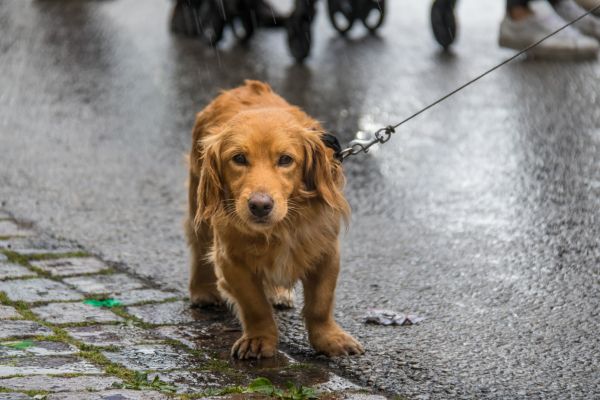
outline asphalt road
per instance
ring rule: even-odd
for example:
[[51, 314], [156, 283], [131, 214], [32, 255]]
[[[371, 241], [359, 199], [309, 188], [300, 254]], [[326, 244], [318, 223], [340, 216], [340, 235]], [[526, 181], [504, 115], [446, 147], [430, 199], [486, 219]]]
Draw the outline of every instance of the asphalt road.
[[[344, 164], [348, 178], [347, 194], [354, 213], [349, 231], [343, 238], [343, 270], [338, 287], [337, 314], [342, 324], [362, 340], [368, 351], [364, 357], [332, 361], [345, 375], [407, 398], [564, 398], [583, 399], [600, 398], [600, 246], [600, 62], [559, 63], [518, 60], [403, 127], [392, 141]], [[33, 220], [40, 228], [77, 241], [111, 261], [124, 262], [133, 272], [185, 291], [188, 261], [182, 230], [186, 196], [184, 153], [188, 148], [194, 115], [222, 88], [230, 88], [248, 77], [268, 81], [278, 92], [319, 119], [346, 143], [358, 129], [370, 130], [396, 121], [513, 53], [497, 48], [496, 36], [503, 9], [502, 1], [463, 0], [460, 5], [461, 35], [453, 54], [441, 55], [431, 36], [427, 22], [428, 2], [389, 1], [389, 19], [377, 38], [356, 31], [348, 41], [337, 36], [321, 12], [315, 27], [316, 44], [305, 67], [294, 66], [287, 52], [283, 32], [260, 32], [246, 49], [229, 40], [216, 52], [196, 40], [173, 36], [166, 30], [170, 1], [45, 1], [3, 0], [0, 4], [0, 202], [19, 217]], [[427, 320], [413, 327], [366, 326], [361, 319], [369, 307], [382, 307], [421, 315]], [[282, 315], [283, 338], [291, 351], [311, 356], [297, 315]]]

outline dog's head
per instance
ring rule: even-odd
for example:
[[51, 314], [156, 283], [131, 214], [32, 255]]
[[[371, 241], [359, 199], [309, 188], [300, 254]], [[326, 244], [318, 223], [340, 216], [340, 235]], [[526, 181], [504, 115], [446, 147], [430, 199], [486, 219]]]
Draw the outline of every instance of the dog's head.
[[206, 220], [219, 213], [235, 220], [245, 228], [256, 231], [269, 230], [294, 213], [301, 213], [311, 197], [345, 218], [349, 215], [349, 207], [342, 193], [343, 177], [340, 164], [333, 159], [333, 151], [323, 144], [319, 125], [294, 109], [273, 108], [241, 112], [225, 124], [208, 133], [202, 141], [203, 148], [198, 198], [198, 208], [196, 223]]

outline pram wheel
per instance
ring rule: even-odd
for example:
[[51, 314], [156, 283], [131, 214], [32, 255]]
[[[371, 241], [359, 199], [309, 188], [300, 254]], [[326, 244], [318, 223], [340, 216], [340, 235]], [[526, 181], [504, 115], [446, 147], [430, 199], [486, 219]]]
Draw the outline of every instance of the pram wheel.
[[199, 1], [196, 1], [197, 7], [193, 7], [194, 18], [200, 33], [205, 42], [209, 45], [212, 46], [216, 45], [222, 38], [225, 25], [225, 18], [222, 14], [216, 1], [217, 0], [203, 0]]
[[248, 42], [254, 33], [256, 22], [255, 11], [255, 6], [253, 1], [245, 0], [237, 0], [236, 9], [234, 13], [235, 17], [232, 18], [230, 22], [231, 28], [237, 39], [243, 43]]
[[328, 12], [329, 18], [334, 28], [342, 35], [346, 34], [353, 26], [355, 17], [355, 2], [352, 0], [328, 0]]
[[456, 4], [456, 0], [434, 0], [431, 10], [431, 21], [433, 33], [436, 40], [446, 51], [454, 41], [457, 34], [457, 25], [454, 13], [454, 9]]
[[288, 31], [288, 44], [290, 51], [296, 62], [301, 63], [309, 54], [312, 40], [311, 33], [311, 21], [297, 16], [293, 16], [288, 19], [287, 29]]
[[385, 0], [365, 0], [361, 6], [360, 18], [365, 27], [372, 33], [373, 33], [381, 26], [384, 21], [385, 11]]

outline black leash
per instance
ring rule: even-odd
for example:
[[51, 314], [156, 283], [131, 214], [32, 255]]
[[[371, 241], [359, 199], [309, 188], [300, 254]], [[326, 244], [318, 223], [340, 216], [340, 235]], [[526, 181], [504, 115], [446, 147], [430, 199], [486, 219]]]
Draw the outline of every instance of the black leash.
[[377, 143], [383, 144], [388, 141], [395, 132], [397, 128], [437, 105], [491, 73], [512, 61], [527, 52], [536, 47], [549, 38], [555, 35], [589, 15], [600, 10], [600, 2], [599, 4], [577, 18], [520, 51], [513, 56], [496, 65], [430, 104], [411, 115], [395, 125], [390, 125], [375, 131], [371, 139], [356, 139], [350, 142], [348, 148], [342, 150], [335, 136], [328, 134], [323, 135], [323, 140], [326, 146], [334, 149], [335, 156], [340, 162], [351, 156], [356, 155], [363, 152], [367, 153], [371, 147]]

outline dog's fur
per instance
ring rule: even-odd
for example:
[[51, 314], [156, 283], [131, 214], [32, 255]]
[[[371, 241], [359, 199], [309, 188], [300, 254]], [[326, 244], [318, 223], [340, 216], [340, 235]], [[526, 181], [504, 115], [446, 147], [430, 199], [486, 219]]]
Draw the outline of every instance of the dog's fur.
[[[188, 241], [191, 248], [191, 268], [190, 291], [192, 302], [198, 305], [218, 303], [224, 299], [233, 304], [243, 327], [243, 335], [233, 346], [232, 355], [241, 359], [271, 357], [276, 353], [278, 334], [271, 304], [292, 305], [292, 286], [299, 280], [303, 282], [305, 301], [303, 313], [311, 344], [319, 352], [332, 356], [363, 353], [363, 348], [355, 339], [341, 329], [333, 319], [334, 294], [339, 268], [339, 250], [338, 237], [341, 221], [349, 216], [349, 206], [342, 193], [344, 181], [341, 165], [321, 140], [323, 130], [319, 123], [274, 93], [268, 85], [257, 81], [246, 81], [245, 85], [222, 93], [197, 116], [193, 132], [193, 142], [190, 157], [189, 202], [189, 217], [186, 223]], [[257, 220], [248, 209], [249, 196], [258, 192], [268, 194], [275, 202], [267, 220]], [[284, 164], [281, 157], [290, 156], [292, 161]], [[248, 161], [240, 165], [240, 153]]]

